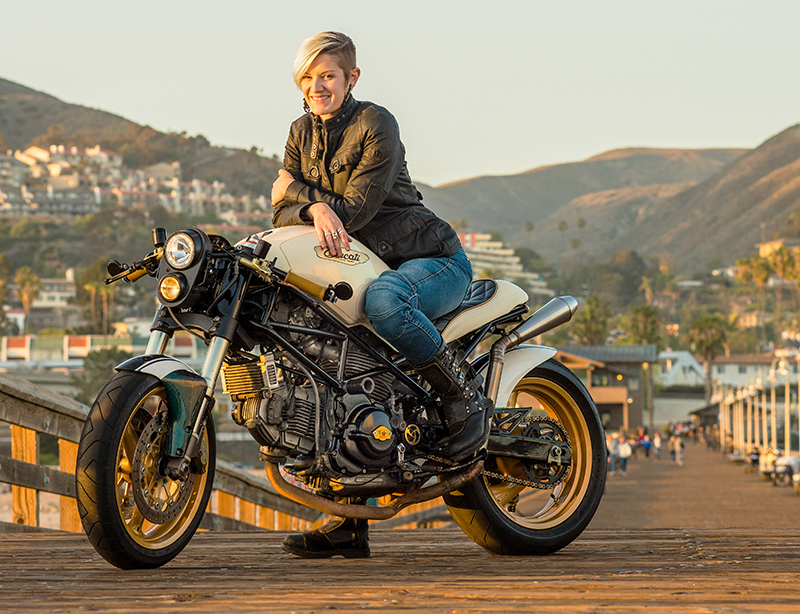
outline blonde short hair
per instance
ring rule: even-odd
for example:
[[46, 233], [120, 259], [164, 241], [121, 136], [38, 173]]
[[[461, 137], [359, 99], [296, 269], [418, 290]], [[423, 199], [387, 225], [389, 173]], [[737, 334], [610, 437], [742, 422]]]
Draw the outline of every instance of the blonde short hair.
[[356, 50], [353, 41], [345, 34], [333, 31], [324, 31], [305, 39], [301, 44], [296, 53], [293, 64], [293, 78], [299, 89], [302, 77], [307, 71], [309, 67], [320, 54], [329, 54], [335, 57], [339, 66], [344, 72], [347, 77], [356, 66]]

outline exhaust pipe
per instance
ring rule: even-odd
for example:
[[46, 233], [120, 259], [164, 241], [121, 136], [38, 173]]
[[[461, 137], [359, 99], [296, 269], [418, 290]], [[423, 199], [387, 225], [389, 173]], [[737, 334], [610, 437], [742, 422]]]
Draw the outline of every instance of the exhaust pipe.
[[490, 357], [489, 371], [487, 379], [487, 396], [496, 403], [503, 366], [505, 352], [528, 340], [569, 321], [578, 309], [578, 301], [573, 296], [563, 296], [552, 299], [523, 322], [500, 338], [492, 347]]

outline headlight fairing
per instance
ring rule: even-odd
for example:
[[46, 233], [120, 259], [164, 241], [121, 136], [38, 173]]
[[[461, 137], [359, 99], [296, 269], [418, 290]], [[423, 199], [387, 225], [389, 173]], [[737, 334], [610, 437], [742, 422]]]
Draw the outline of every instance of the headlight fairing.
[[157, 294], [160, 304], [170, 307], [187, 308], [194, 304], [203, 293], [207, 281], [206, 269], [208, 254], [211, 249], [210, 239], [202, 230], [195, 228], [188, 228], [171, 234], [164, 246], [164, 255], [160, 261], [158, 276], [159, 282]]
[[184, 270], [189, 267], [196, 261], [198, 253], [202, 245], [199, 237], [190, 235], [189, 232], [177, 232], [170, 236], [166, 243], [164, 250], [166, 261], [173, 269], [180, 270]]

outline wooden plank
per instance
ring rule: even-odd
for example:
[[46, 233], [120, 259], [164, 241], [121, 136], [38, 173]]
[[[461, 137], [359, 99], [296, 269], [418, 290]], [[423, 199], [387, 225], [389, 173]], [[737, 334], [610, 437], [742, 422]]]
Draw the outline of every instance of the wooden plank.
[[239, 520], [207, 512], [204, 515], [199, 528], [211, 531], [262, 531], [263, 529], [255, 525], [246, 523]]
[[[12, 485], [12, 522], [32, 526], [39, 526], [39, 495], [35, 489]], [[34, 465], [38, 464], [38, 438], [36, 432], [16, 425], [11, 425], [12, 439], [12, 458]]]
[[256, 508], [255, 504], [244, 500], [239, 500], [239, 519], [243, 522], [253, 525], [256, 525]]
[[235, 518], [235, 497], [229, 493], [218, 491], [217, 494], [217, 515], [224, 516], [230, 518]]
[[276, 525], [277, 530], [292, 530], [293, 528], [292, 524], [293, 516], [280, 512], [276, 511]]
[[84, 418], [77, 418], [73, 416], [59, 413], [52, 408], [37, 405], [28, 401], [0, 393], [0, 420], [11, 424], [21, 426], [39, 432], [48, 434], [58, 438], [75, 442], [79, 441], [84, 421]]
[[10, 375], [6, 373], [0, 373], [0, 398], [5, 397], [16, 399], [28, 405], [34, 405], [39, 407], [48, 408], [53, 412], [81, 422], [85, 421], [89, 408], [75, 400], [51, 391], [47, 388]]
[[258, 505], [257, 504], [258, 516], [258, 527], [268, 530], [274, 530], [275, 528], [274, 510]]
[[74, 498], [76, 494], [74, 473], [70, 474], [54, 468], [34, 464], [2, 456], [0, 460], [0, 481], [23, 487]]
[[0, 521], [0, 534], [5, 533], [61, 533], [60, 530], [35, 526], [30, 526], [22, 524], [5, 522]]
[[[82, 526], [80, 516], [77, 507], [77, 502], [74, 494], [66, 496], [64, 495], [60, 496], [60, 527], [62, 531], [82, 532]], [[61, 471], [69, 475], [74, 489], [74, 483], [78, 448], [78, 444], [63, 439], [59, 439], [59, 463]]]

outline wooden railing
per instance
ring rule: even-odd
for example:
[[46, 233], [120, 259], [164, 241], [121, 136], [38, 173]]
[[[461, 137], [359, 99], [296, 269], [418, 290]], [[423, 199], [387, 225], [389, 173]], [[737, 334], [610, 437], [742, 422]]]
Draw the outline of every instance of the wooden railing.
[[[0, 531], [43, 531], [39, 521], [39, 496], [41, 492], [53, 493], [60, 496], [59, 516], [60, 531], [82, 532], [76, 501], [75, 474], [78, 443], [88, 408], [71, 399], [6, 374], [0, 374], [0, 421], [11, 424], [11, 457], [0, 455], [0, 482], [12, 484], [12, 522], [0, 522]], [[321, 513], [291, 501], [277, 494], [265, 478], [259, 478], [218, 459], [212, 497], [216, 497], [216, 513], [206, 512], [200, 528], [221, 530], [258, 529], [304, 529], [321, 522]], [[39, 464], [39, 434], [45, 434], [58, 439], [58, 469]]]
[[[39, 496], [41, 492], [53, 493], [60, 496], [59, 527], [61, 531], [81, 532], [82, 528], [76, 502], [75, 473], [78, 443], [88, 408], [78, 402], [21, 379], [0, 373], [0, 421], [11, 424], [12, 442], [11, 457], [0, 455], [0, 482], [12, 484], [12, 522], [0, 521], [0, 532], [55, 530], [41, 527], [39, 519]], [[217, 460], [212, 500], [216, 500], [216, 513], [206, 512], [200, 528], [212, 530], [301, 530], [317, 526], [324, 520], [323, 514], [278, 495], [266, 479], [254, 476], [221, 460]], [[446, 508], [440, 498], [404, 509], [392, 519], [375, 523], [378, 528], [436, 527], [450, 522]], [[39, 434], [50, 435], [58, 440], [58, 468], [39, 465]]]

